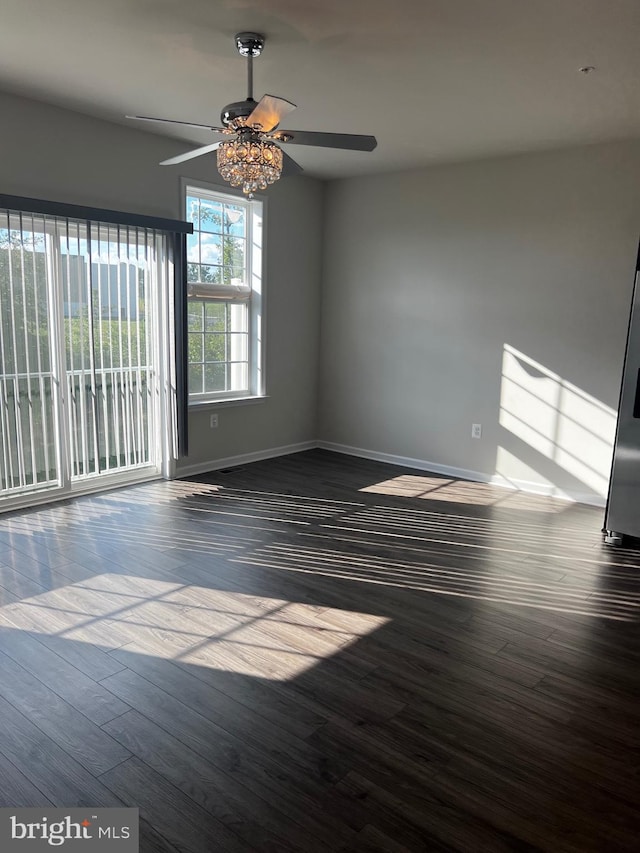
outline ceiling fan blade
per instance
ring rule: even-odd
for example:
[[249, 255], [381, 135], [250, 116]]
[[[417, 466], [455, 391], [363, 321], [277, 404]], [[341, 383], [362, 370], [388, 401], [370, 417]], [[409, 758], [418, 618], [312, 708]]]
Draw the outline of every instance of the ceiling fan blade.
[[283, 168], [282, 173], [283, 177], [291, 177], [303, 172], [305, 170], [298, 163], [285, 152], [283, 150]]
[[269, 137], [281, 143], [306, 145], [349, 150], [372, 151], [378, 145], [375, 136], [363, 135], [317, 132], [288, 130], [277, 130]]
[[202, 124], [193, 123], [181, 121], [150, 117], [142, 116], [137, 116], [126, 115], [125, 118], [135, 120], [166, 123], [177, 124], [182, 126], [205, 129], [216, 132], [224, 132], [223, 128]]
[[193, 159], [216, 150], [222, 143], [222, 140], [205, 146], [194, 149], [161, 162], [159, 165], [173, 165]]
[[246, 120], [246, 125], [250, 126], [259, 125], [262, 132], [269, 132], [275, 128], [285, 116], [295, 109], [296, 105], [280, 97], [265, 94], [258, 103]]

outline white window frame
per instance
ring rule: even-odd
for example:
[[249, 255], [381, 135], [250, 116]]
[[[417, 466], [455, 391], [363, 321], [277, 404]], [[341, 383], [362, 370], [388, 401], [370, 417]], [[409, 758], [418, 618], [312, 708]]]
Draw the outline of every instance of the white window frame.
[[198, 302], [199, 294], [205, 302], [227, 303], [244, 302], [248, 308], [248, 388], [236, 391], [206, 392], [199, 394], [189, 392], [189, 408], [211, 408], [218, 404], [236, 404], [257, 401], [266, 395], [264, 369], [265, 308], [264, 243], [265, 235], [266, 205], [264, 198], [247, 199], [244, 195], [222, 189], [218, 185], [181, 178], [182, 209], [186, 220], [188, 216], [187, 198], [195, 196], [211, 201], [245, 207], [246, 212], [247, 232], [246, 273], [246, 283], [240, 286], [187, 283], [187, 298]]

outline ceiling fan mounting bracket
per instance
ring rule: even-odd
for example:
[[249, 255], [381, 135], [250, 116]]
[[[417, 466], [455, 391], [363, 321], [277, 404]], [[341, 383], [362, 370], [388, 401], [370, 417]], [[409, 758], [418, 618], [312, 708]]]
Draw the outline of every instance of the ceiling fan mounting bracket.
[[224, 107], [221, 113], [221, 121], [224, 127], [229, 127], [233, 121], [239, 118], [248, 118], [258, 103], [252, 98], [247, 98], [246, 100], [232, 103]]
[[264, 47], [265, 39], [263, 35], [252, 32], [240, 32], [235, 37], [236, 46], [240, 55], [244, 57], [256, 57], [260, 56]]

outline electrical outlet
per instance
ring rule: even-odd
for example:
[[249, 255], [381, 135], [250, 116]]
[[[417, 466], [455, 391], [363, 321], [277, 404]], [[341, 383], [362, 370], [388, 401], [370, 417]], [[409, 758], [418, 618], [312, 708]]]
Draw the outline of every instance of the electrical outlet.
[[482, 424], [472, 424], [472, 430], [471, 434], [472, 438], [476, 439], [480, 439], [482, 435]]
[[218, 426], [218, 414], [211, 414], [210, 417], [210, 428], [217, 428]]

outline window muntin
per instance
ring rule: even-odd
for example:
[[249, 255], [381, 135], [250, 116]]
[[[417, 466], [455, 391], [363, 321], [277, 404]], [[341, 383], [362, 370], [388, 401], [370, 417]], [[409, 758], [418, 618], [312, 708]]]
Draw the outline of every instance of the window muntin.
[[192, 403], [262, 395], [261, 347], [262, 305], [262, 203], [255, 200], [250, 201], [200, 187], [186, 186], [186, 216], [193, 224], [195, 232], [187, 237], [187, 266], [188, 300], [187, 313], [189, 376], [189, 396]]

